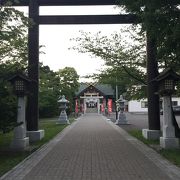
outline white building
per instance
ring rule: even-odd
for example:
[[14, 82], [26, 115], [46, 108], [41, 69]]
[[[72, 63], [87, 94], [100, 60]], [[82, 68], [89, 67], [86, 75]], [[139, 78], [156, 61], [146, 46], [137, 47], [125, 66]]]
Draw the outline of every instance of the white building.
[[[148, 111], [148, 104], [147, 99], [142, 99], [140, 100], [132, 100], [128, 102], [128, 112], [134, 112], [147, 113]], [[180, 97], [172, 97], [172, 105], [175, 106], [180, 106]]]

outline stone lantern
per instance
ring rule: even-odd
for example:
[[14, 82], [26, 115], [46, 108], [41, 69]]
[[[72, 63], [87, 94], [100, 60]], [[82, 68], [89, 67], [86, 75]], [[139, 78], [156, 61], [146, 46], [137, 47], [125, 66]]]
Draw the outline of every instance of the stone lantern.
[[28, 88], [29, 84], [31, 81], [29, 78], [22, 74], [17, 74], [13, 76], [9, 79], [8, 79], [11, 83], [13, 87], [14, 92], [18, 97], [22, 97], [26, 95], [28, 91]]
[[129, 124], [127, 120], [126, 121], [126, 116], [124, 112], [125, 106], [125, 104], [126, 100], [122, 98], [124, 97], [121, 95], [120, 94], [120, 98], [116, 101], [116, 105], [118, 108], [118, 112], [119, 110], [118, 115], [118, 119], [116, 120], [116, 124]]
[[60, 115], [58, 120], [58, 124], [70, 124], [70, 122], [69, 121], [66, 113], [67, 105], [69, 102], [67, 99], [66, 100], [64, 94], [60, 100], [58, 100], [58, 101], [60, 105], [60, 112], [61, 110]]
[[175, 85], [178, 80], [180, 80], [180, 76], [174, 72], [171, 68], [169, 68], [160, 73], [155, 80], [156, 81], [159, 83], [159, 87], [158, 91], [161, 96], [162, 96], [163, 100], [163, 124], [162, 128], [163, 134], [161, 138], [160, 136], [160, 145], [161, 147], [166, 149], [175, 148], [179, 148], [179, 139], [175, 137], [175, 129], [173, 125], [172, 118], [171, 98], [171, 96], [175, 91]]
[[29, 147], [29, 137], [26, 137], [26, 129], [25, 112], [25, 97], [28, 91], [28, 86], [30, 82], [30, 79], [29, 79], [25, 76], [21, 74], [17, 74], [15, 75], [8, 80], [12, 83], [14, 92], [17, 95], [18, 99], [18, 108], [17, 119], [17, 123], [20, 124], [20, 125], [14, 128], [14, 136], [13, 140], [11, 144], [11, 148], [13, 149], [20, 150], [24, 150], [28, 145]]

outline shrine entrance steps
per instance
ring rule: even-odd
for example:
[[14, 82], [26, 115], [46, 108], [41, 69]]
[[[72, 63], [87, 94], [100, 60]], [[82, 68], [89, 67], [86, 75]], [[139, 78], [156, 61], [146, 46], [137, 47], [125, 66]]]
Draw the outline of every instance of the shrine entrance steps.
[[87, 108], [86, 111], [86, 113], [98, 113], [98, 109], [96, 108]]

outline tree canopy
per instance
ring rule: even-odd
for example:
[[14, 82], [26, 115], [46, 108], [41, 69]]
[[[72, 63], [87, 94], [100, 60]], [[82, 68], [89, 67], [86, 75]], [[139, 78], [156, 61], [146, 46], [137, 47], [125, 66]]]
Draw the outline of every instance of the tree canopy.
[[74, 111], [74, 102], [75, 92], [78, 90], [79, 86], [79, 76], [76, 71], [73, 67], [66, 67], [62, 69], [60, 69], [57, 73], [57, 74], [60, 80], [59, 85], [60, 83], [60, 93], [61, 95], [65, 95], [66, 99], [71, 102], [69, 106], [70, 106], [70, 111]]
[[39, 92], [39, 113], [40, 117], [49, 117], [58, 116], [60, 112], [59, 113], [59, 108], [58, 99], [62, 97], [62, 95], [65, 95], [66, 99], [68, 99], [70, 103], [69, 104], [68, 113], [71, 113], [74, 109], [74, 99], [75, 93], [78, 89], [79, 85], [78, 79], [79, 81], [79, 77], [75, 69], [71, 67], [66, 67], [57, 71], [53, 71], [46, 65], [45, 67], [41, 62], [40, 64], [40, 71]]
[[[132, 27], [132, 31], [129, 30], [130, 34], [129, 35], [122, 29], [120, 29], [120, 33], [116, 32], [109, 37], [105, 36], [100, 32], [93, 34], [86, 32], [81, 32], [81, 36], [74, 39], [78, 44], [78, 46], [75, 46], [74, 49], [82, 53], [90, 53], [96, 57], [101, 57], [105, 62], [105, 70], [101, 70], [100, 75], [91, 75], [96, 77], [100, 83], [105, 82], [111, 84], [114, 88], [116, 83], [122, 91], [127, 92], [127, 89], [132, 90], [134, 85], [146, 85], [146, 60], [145, 43], [144, 36], [140, 36], [136, 33], [134, 33], [135, 29], [139, 30], [139, 28]], [[131, 98], [133, 93], [128, 92]], [[125, 33], [127, 36], [125, 39]], [[118, 92], [122, 94], [124, 92]], [[137, 92], [139, 95], [139, 90]], [[130, 40], [130, 42], [127, 41]]]
[[10, 4], [9, 3], [4, 6], [0, 6], [0, 20], [1, 18], [0, 25], [0, 63], [5, 62], [15, 62], [21, 64], [27, 64], [27, 29], [30, 24], [31, 24], [28, 18], [24, 16], [23, 12], [21, 12], [10, 6]]
[[[121, 3], [126, 12], [136, 14], [138, 18], [137, 24], [133, 24], [127, 30], [120, 29], [119, 32], [114, 32], [110, 37], [102, 35], [100, 31], [96, 34], [92, 34], [87, 32], [81, 32], [80, 36], [74, 39], [78, 45], [75, 46], [74, 49], [82, 53], [89, 53], [97, 57], [101, 57], [105, 62], [106, 68], [98, 77], [102, 82], [102, 77], [106, 77], [110, 76], [109, 72], [118, 71], [122, 73], [118, 75], [118, 79], [123, 78], [125, 74], [129, 76], [130, 80], [126, 82], [122, 82], [121, 86], [125, 85], [126, 89], [131, 89], [133, 95], [134, 93], [133, 87], [141, 86], [145, 91], [146, 81], [146, 33], [148, 32], [155, 42], [157, 46], [157, 59], [159, 71], [163, 70], [165, 68], [170, 67], [174, 69], [175, 71], [179, 71], [180, 61], [180, 19], [180, 10], [178, 4], [180, 3], [177, 1], [159, 1], [161, 0], [143, 1], [139, 0], [135, 1], [127, 0], [122, 0]], [[126, 33], [130, 33], [128, 37], [126, 37]], [[143, 93], [141, 97], [145, 95], [147, 93]], [[116, 78], [112, 73], [112, 77]], [[135, 92], [139, 93], [139, 89]], [[123, 34], [125, 31], [125, 35]]]
[[57, 101], [59, 96], [60, 96], [60, 88], [59, 77], [58, 77], [56, 72], [52, 71], [47, 64], [45, 67], [41, 62], [40, 65], [40, 69], [39, 88], [39, 112], [40, 118], [45, 117], [50, 117], [57, 116], [59, 112], [59, 109]]
[[158, 50], [157, 55], [158, 61], [161, 62], [164, 67], [171, 67], [176, 70], [180, 70], [176, 67], [180, 66], [180, 4], [179, 0], [169, 0], [165, 1], [159, 0], [144, 0], [146, 1], [139, 0], [135, 1], [127, 0], [121, 0], [121, 4], [124, 4], [124, 9], [129, 13], [133, 13], [137, 15], [141, 22], [142, 26], [142, 31], [148, 31], [151, 35], [156, 41]]
[[45, 67], [41, 62], [40, 67], [40, 73], [39, 94], [39, 107], [40, 117], [48, 117], [57, 116], [59, 113], [59, 108], [58, 99], [62, 97], [62, 95], [65, 95], [66, 99], [68, 99], [70, 103], [69, 102], [69, 106], [68, 113], [71, 113], [74, 109], [74, 101], [75, 93], [78, 89], [79, 85], [78, 79], [79, 81], [79, 76], [76, 71], [73, 67], [66, 67], [57, 71], [53, 71], [46, 65]]
[[27, 28], [29, 24], [28, 18], [23, 15], [23, 13], [11, 7], [9, 3], [4, 6], [0, 6], [0, 108], [0, 132], [4, 133], [9, 131], [17, 125], [16, 121], [17, 109], [17, 98], [13, 95], [11, 87], [7, 80], [11, 75], [18, 71], [26, 71], [27, 61]]

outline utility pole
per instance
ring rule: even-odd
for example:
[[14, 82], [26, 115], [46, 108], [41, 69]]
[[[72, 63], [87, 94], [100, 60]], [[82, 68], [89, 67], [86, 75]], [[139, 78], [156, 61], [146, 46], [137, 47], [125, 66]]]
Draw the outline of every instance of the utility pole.
[[[116, 77], [116, 102], [118, 99], [118, 90], [117, 79], [117, 75]], [[118, 119], [118, 115], [117, 102], [116, 105], [116, 121]]]

